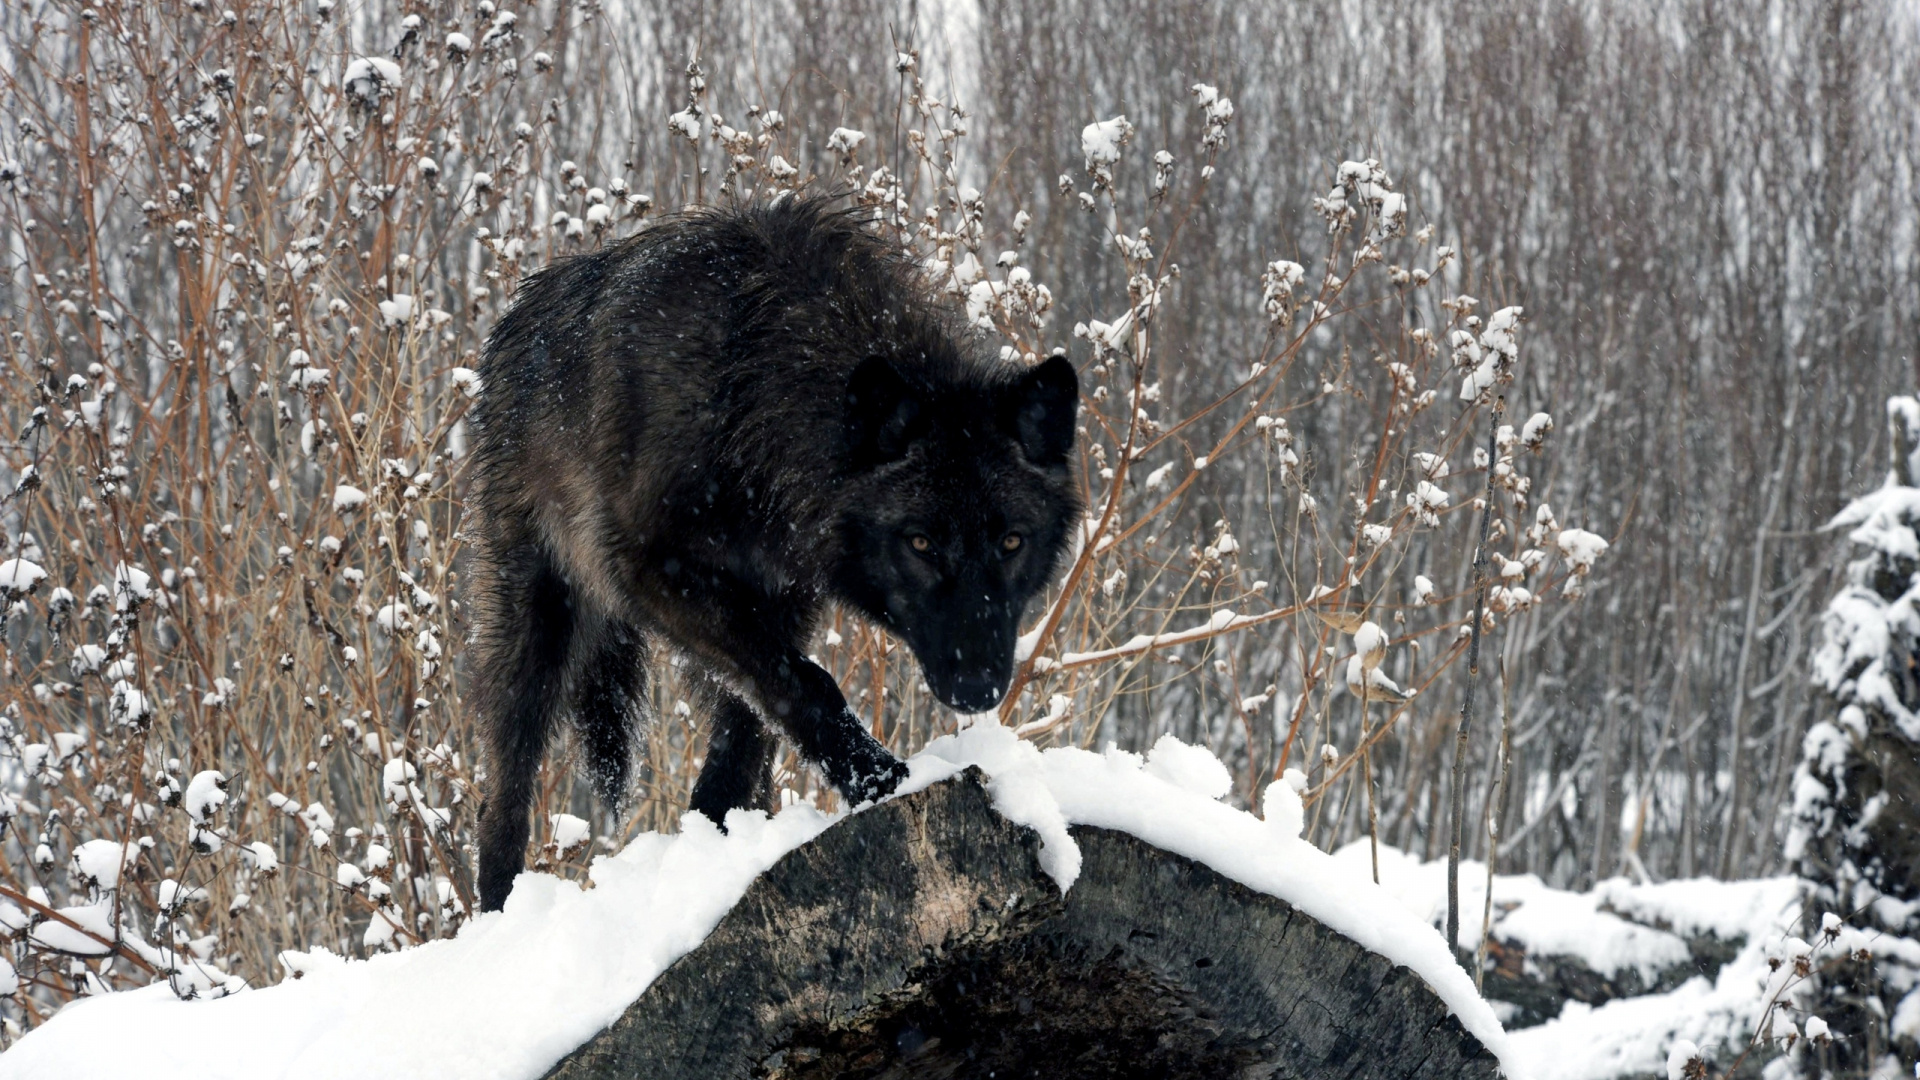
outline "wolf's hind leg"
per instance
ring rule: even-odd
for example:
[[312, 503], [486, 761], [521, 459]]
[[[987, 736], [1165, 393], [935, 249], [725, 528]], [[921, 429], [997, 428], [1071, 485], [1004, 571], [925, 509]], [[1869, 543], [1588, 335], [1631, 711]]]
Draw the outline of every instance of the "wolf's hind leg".
[[724, 828], [726, 813], [733, 808], [758, 809], [771, 813], [776, 809], [772, 784], [772, 768], [777, 739], [743, 698], [714, 682], [706, 694], [712, 713], [708, 755], [692, 791], [690, 806]]
[[569, 675], [569, 703], [585, 769], [596, 796], [607, 810], [617, 812], [626, 796], [631, 768], [631, 743], [634, 730], [643, 719], [646, 688], [646, 641], [640, 629], [622, 620], [585, 612], [577, 619]]
[[501, 908], [522, 865], [529, 834], [528, 812], [534, 797], [534, 778], [543, 755], [568, 660], [574, 620], [572, 592], [543, 549], [533, 541], [508, 544], [483, 552], [476, 568], [479, 625], [473, 665], [476, 706], [489, 772], [479, 827], [479, 888], [482, 911]]

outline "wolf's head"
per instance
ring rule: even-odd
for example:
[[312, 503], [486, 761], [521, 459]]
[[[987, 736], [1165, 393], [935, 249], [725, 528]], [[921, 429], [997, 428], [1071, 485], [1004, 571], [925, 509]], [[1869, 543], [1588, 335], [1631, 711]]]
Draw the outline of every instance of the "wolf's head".
[[999, 704], [1011, 680], [1019, 623], [1028, 603], [1054, 575], [1081, 512], [1068, 464], [1074, 440], [1078, 390], [1076, 373], [1066, 357], [1055, 356], [1035, 366], [909, 363], [879, 356], [861, 363], [848, 383], [845, 433], [851, 478], [840, 514], [842, 552], [835, 583], [839, 594], [908, 643], [937, 699], [960, 712], [980, 712]]

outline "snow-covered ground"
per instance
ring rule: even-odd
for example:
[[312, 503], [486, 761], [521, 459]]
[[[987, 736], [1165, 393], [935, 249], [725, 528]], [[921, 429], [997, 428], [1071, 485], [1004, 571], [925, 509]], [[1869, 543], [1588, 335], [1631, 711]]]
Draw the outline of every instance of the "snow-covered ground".
[[[726, 834], [692, 814], [677, 835], [647, 834], [594, 866], [592, 890], [546, 875], [524, 875], [503, 912], [473, 919], [456, 937], [361, 962], [319, 950], [286, 958], [302, 976], [216, 1000], [179, 1002], [165, 985], [79, 1000], [0, 1057], [0, 1078], [139, 1077], [143, 1080], [296, 1077], [534, 1078], [617, 1016], [667, 966], [699, 944], [759, 873], [839, 820], [798, 804], [773, 817], [735, 812]], [[1080, 856], [1067, 828], [1078, 823], [1122, 830], [1280, 899], [1423, 977], [1467, 1027], [1506, 1063], [1509, 1076], [1531, 1075], [1496, 1020], [1421, 909], [1300, 839], [1300, 800], [1285, 782], [1268, 792], [1265, 820], [1218, 802], [1231, 785], [1225, 768], [1207, 752], [1164, 737], [1146, 757], [1119, 751], [1041, 750], [994, 723], [981, 723], [931, 744], [914, 759], [904, 795], [979, 764], [999, 811], [1041, 834], [1043, 867], [1065, 889], [1079, 876]]]
[[[1642, 885], [1614, 878], [1583, 894], [1550, 889], [1535, 875], [1496, 876], [1493, 881], [1492, 935], [1496, 940], [1522, 946], [1530, 960], [1564, 956], [1611, 980], [1631, 971], [1649, 988], [1661, 974], [1691, 963], [1687, 939], [1710, 934], [1739, 948], [1711, 979], [1697, 975], [1666, 991], [1619, 998], [1593, 1007], [1574, 1000], [1548, 1022], [1508, 1033], [1512, 1070], [1535, 1080], [1608, 1080], [1620, 1076], [1665, 1076], [1669, 1052], [1681, 1039], [1731, 1058], [1753, 1037], [1774, 976], [1767, 957], [1782, 956], [1798, 931], [1803, 883], [1790, 877], [1728, 882], [1705, 878]], [[1380, 849], [1381, 884], [1417, 918], [1437, 924], [1445, 918], [1445, 861], [1424, 862], [1390, 848]], [[1485, 864], [1466, 862], [1461, 867], [1461, 948], [1480, 946], [1487, 881]], [[1364, 840], [1335, 852], [1335, 862], [1354, 879], [1371, 881], [1371, 855]]]

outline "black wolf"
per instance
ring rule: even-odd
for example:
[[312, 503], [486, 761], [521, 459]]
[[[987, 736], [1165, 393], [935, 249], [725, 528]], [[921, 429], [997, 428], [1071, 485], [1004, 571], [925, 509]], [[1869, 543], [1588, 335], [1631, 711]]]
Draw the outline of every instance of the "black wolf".
[[697, 674], [712, 721], [710, 748], [690, 804], [717, 822], [733, 807], [773, 809], [770, 771], [778, 732], [853, 804], [891, 792], [906, 771], [854, 715], [831, 677], [804, 653], [826, 603], [845, 603], [906, 641], [938, 699], [966, 713], [996, 706], [1010, 682], [1019, 617], [1054, 572], [1081, 511], [1069, 468], [1079, 391], [1074, 369], [1062, 355], [1032, 366], [1001, 360], [934, 296], [916, 265], [854, 213], [813, 198], [673, 215], [623, 242], [558, 264], [528, 279], [487, 343], [475, 418], [469, 599], [477, 620], [472, 666], [489, 773], [480, 827], [481, 908], [500, 908], [522, 864], [534, 778], [556, 715], [570, 713], [598, 795], [616, 806], [627, 784], [630, 733], [640, 715], [649, 642], [670, 646]]

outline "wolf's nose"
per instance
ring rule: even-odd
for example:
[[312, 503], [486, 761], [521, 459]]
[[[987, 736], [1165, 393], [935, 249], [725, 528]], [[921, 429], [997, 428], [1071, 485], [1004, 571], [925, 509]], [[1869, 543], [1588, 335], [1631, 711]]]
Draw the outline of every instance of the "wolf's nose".
[[976, 713], [988, 710], [999, 704], [1005, 688], [1001, 681], [983, 673], [975, 675], [963, 675], [957, 679], [953, 688], [953, 698], [948, 704], [961, 713]]

